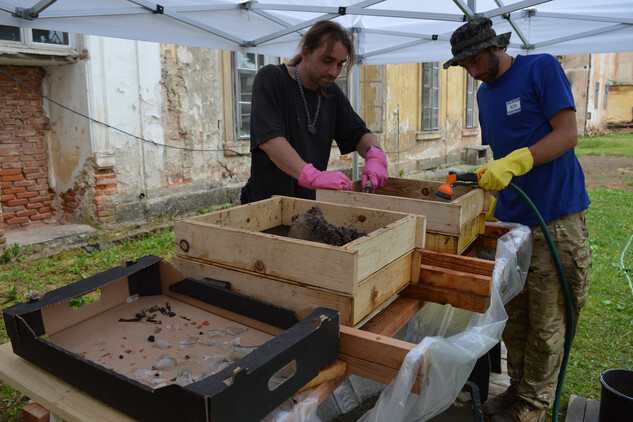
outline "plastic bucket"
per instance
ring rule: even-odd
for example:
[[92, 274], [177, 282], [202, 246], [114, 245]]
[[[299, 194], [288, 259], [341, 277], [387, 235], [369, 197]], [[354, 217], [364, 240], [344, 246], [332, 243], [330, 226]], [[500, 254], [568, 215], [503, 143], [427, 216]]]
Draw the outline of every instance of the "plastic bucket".
[[599, 418], [599, 422], [607, 422], [630, 421], [633, 414], [633, 371], [625, 369], [611, 369], [602, 373], [600, 378], [602, 387], [601, 394]]

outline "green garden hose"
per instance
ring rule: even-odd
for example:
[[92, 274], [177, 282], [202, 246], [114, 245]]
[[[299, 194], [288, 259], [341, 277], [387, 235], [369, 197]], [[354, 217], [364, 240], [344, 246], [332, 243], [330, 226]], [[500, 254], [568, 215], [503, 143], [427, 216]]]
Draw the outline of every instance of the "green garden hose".
[[519, 195], [530, 209], [537, 220], [539, 226], [546, 239], [548, 245], [558, 273], [563, 293], [565, 297], [565, 303], [567, 322], [565, 337], [564, 353], [556, 389], [555, 399], [552, 412], [552, 422], [558, 422], [558, 412], [566, 368], [574, 335], [574, 315], [570, 292], [566, 277], [556, 248], [553, 241], [550, 233], [541, 215], [529, 197], [519, 188], [514, 183], [510, 182], [508, 186]]

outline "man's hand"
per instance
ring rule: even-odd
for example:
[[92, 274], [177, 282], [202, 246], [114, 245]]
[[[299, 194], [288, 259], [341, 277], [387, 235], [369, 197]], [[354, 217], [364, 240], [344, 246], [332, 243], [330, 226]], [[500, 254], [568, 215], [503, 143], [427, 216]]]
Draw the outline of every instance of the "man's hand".
[[529, 149], [526, 147], [514, 151], [505, 157], [488, 163], [476, 170], [477, 173], [484, 173], [478, 183], [479, 187], [489, 190], [502, 190], [509, 184], [513, 176], [523, 175], [532, 169], [534, 162], [532, 155]]
[[300, 186], [312, 189], [346, 190], [351, 191], [352, 189], [352, 183], [349, 178], [340, 172], [322, 171], [317, 170], [312, 164], [308, 163], [303, 169], [298, 180]]
[[386, 157], [383, 151], [372, 145], [365, 155], [365, 166], [362, 175], [362, 189], [364, 190], [369, 179], [371, 185], [370, 192], [374, 192], [376, 188], [384, 187], [386, 184], [388, 179], [387, 170], [387, 162]]

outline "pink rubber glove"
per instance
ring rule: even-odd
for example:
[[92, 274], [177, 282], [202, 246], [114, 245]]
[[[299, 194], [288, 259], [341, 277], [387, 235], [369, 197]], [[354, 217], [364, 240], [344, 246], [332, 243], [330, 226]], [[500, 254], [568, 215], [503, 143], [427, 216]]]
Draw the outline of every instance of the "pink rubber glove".
[[308, 163], [303, 169], [299, 178], [299, 185], [311, 189], [320, 189], [343, 190], [352, 191], [352, 184], [349, 178], [340, 172], [322, 171], [317, 170], [312, 164]]
[[368, 178], [371, 184], [370, 192], [374, 192], [376, 188], [384, 187], [386, 184], [388, 179], [387, 170], [387, 161], [384, 152], [380, 149], [374, 146], [372, 146], [367, 152], [365, 157], [366, 163], [362, 175], [362, 188], [364, 192], [368, 180]]

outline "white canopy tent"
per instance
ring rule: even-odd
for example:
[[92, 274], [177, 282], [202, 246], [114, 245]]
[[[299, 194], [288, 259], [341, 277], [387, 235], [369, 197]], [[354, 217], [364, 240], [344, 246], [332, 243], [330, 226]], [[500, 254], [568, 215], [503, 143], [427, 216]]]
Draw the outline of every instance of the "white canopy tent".
[[[352, 30], [357, 35], [359, 64], [384, 64], [443, 61], [451, 57], [449, 38], [453, 31], [468, 19], [478, 16], [491, 17], [496, 33], [513, 32], [508, 51], [511, 55], [545, 53], [559, 55], [633, 51], [633, 0], [623, 0], [321, 0], [309, 2], [298, 0], [162, 0], [158, 3], [138, 0], [0, 0], [0, 25], [53, 30], [74, 33], [267, 54], [284, 57], [292, 57], [303, 32], [318, 20], [331, 19]], [[460, 372], [459, 360], [465, 366], [473, 357], [460, 352], [464, 349], [473, 353], [491, 347], [499, 338], [503, 325], [501, 300], [497, 298], [490, 311], [470, 323], [476, 334], [465, 341], [455, 340], [443, 348], [429, 343], [428, 348], [437, 348], [436, 362], [444, 359], [454, 371], [449, 374], [431, 372], [430, 383], [418, 400], [402, 400], [411, 388], [420, 359], [427, 345], [421, 343], [420, 351], [408, 358], [400, 374], [374, 412], [373, 420], [410, 420], [430, 417], [450, 405], [467, 375]], [[482, 325], [489, 336], [482, 336]]]
[[332, 19], [357, 33], [360, 64], [377, 64], [440, 61], [451, 58], [449, 41], [451, 33], [467, 19], [478, 15], [492, 18], [497, 33], [513, 31], [509, 54], [549, 53], [558, 55], [626, 51], [633, 50], [633, 2], [629, 0], [437, 0], [433, 1], [403, 0], [322, 0], [311, 2], [296, 0], [162, 0], [158, 3], [145, 0], [15, 0], [8, 2], [0, 0], [0, 25], [6, 25], [203, 47], [256, 52], [284, 57], [294, 56], [301, 32], [320, 19]]

